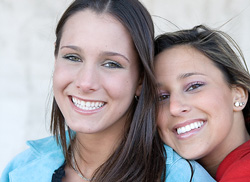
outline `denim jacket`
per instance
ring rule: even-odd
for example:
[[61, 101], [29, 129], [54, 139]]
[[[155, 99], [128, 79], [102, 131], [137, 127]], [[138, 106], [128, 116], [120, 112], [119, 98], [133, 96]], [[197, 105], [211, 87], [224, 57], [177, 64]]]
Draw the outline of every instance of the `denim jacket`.
[[192, 182], [215, 182], [215, 181], [209, 174], [198, 162], [194, 161], [190, 161], [189, 160], [190, 164], [186, 160], [177, 154], [173, 149], [166, 145], [165, 146], [165, 150], [167, 155], [166, 166], [166, 180], [164, 181], [175, 182], [190, 182], [191, 177], [192, 173], [192, 169], [191, 169], [190, 165], [191, 163], [193, 170], [193, 175]]
[[55, 170], [61, 166], [64, 162], [64, 157], [62, 149], [58, 146], [56, 142], [54, 136], [34, 141], [28, 141], [27, 144], [30, 148], [21, 153], [14, 158], [6, 167], [2, 174], [0, 182], [51, 182], [52, 176]]
[[[49, 137], [34, 141], [28, 141], [27, 143], [30, 147], [30, 148], [16, 156], [6, 167], [2, 174], [0, 181], [3, 182], [51, 182], [52, 176], [55, 170], [59, 168], [65, 161], [62, 149], [57, 144], [54, 137]], [[166, 170], [166, 181], [175, 182], [189, 182], [191, 177], [191, 169], [187, 161], [182, 158], [169, 147], [165, 146], [166, 151], [167, 155]], [[206, 171], [195, 161], [191, 161], [194, 171], [193, 181], [198, 182], [206, 182], [214, 181]]]

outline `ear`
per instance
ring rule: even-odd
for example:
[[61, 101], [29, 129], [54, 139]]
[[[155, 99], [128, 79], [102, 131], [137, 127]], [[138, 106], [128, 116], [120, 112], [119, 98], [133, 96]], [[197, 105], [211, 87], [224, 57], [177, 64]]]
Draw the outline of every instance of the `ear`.
[[142, 76], [139, 80], [138, 85], [136, 89], [135, 95], [138, 96], [140, 96], [142, 88], [143, 78]]
[[248, 93], [247, 89], [244, 88], [239, 86], [235, 86], [234, 88], [233, 86], [233, 92], [234, 96], [233, 94], [234, 107], [233, 105], [234, 111], [242, 111], [244, 108], [248, 100]]

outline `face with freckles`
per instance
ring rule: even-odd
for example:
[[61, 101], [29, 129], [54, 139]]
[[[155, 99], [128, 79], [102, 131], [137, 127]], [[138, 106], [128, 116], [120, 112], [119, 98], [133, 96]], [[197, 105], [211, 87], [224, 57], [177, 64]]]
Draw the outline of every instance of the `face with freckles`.
[[54, 93], [56, 101], [65, 119], [68, 126], [74, 131], [83, 133], [92, 134], [106, 132], [110, 134], [122, 132], [126, 121], [128, 110], [134, 98], [135, 94], [139, 95], [139, 60], [130, 35], [124, 26], [117, 20], [109, 14], [97, 14], [90, 10], [84, 10], [72, 15], [67, 21], [63, 28], [62, 37], [60, 42], [58, 55], [56, 57], [53, 84]]
[[157, 83], [159, 87], [159, 114], [157, 120], [157, 124], [159, 129], [159, 133], [163, 141], [183, 157], [189, 159], [200, 159], [206, 156], [212, 156], [227, 152], [237, 135], [241, 132], [235, 119], [235, 111], [234, 102], [238, 95], [239, 88], [230, 88], [227, 83], [223, 74], [210, 59], [194, 48], [186, 45], [180, 45], [165, 50], [156, 56], [155, 61], [155, 67]]

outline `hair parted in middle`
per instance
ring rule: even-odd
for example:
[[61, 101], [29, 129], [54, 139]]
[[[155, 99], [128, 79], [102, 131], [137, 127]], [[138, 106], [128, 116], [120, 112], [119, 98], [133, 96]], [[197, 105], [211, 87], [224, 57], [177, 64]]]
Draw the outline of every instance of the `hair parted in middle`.
[[[99, 167], [94, 175], [95, 181], [109, 182], [113, 181], [118, 182], [142, 182], [163, 181], [162, 175], [165, 176], [165, 159], [161, 152], [161, 147], [158, 142], [160, 140], [156, 134], [155, 115], [157, 108], [155, 103], [157, 99], [155, 80], [153, 72], [154, 44], [154, 29], [152, 20], [150, 14], [138, 0], [75, 0], [64, 13], [59, 21], [56, 30], [56, 41], [54, 55], [57, 57], [61, 39], [65, 24], [70, 17], [78, 12], [88, 9], [98, 14], [108, 14], [120, 21], [123, 26], [127, 29], [132, 39], [139, 58], [140, 66], [140, 73], [142, 80], [142, 90], [138, 102], [134, 99], [129, 109], [129, 115], [127, 119], [127, 129], [120, 144], [115, 151], [105, 163]], [[52, 108], [50, 129], [57, 139], [58, 143], [62, 146], [67, 164], [71, 164], [71, 155], [66, 140], [68, 131], [72, 146], [74, 135], [71, 131], [65, 124], [65, 120], [54, 98]]]

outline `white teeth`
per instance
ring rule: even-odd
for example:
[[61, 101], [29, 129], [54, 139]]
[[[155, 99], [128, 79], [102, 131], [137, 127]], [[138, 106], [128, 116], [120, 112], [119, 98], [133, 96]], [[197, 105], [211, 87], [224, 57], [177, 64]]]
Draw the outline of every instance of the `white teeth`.
[[191, 123], [190, 126], [191, 129], [195, 129], [195, 127], [194, 123]]
[[85, 101], [81, 101], [80, 105], [81, 103], [81, 105], [85, 105]]
[[86, 107], [90, 107], [90, 102], [86, 102], [85, 106], [86, 104]]
[[190, 131], [194, 129], [200, 128], [204, 123], [205, 122], [201, 121], [199, 122], [195, 122], [190, 124], [183, 127], [177, 128], [177, 134], [179, 134], [179, 135]]
[[75, 106], [81, 109], [86, 110], [92, 110], [97, 109], [103, 106], [104, 106], [104, 102], [92, 102], [88, 101], [86, 102], [73, 97], [72, 96], [72, 100]]
[[185, 128], [186, 131], [190, 131], [191, 129], [191, 128], [188, 124]]
[[99, 103], [100, 102], [96, 102], [95, 105], [95, 107], [98, 107]]
[[201, 127], [201, 124], [202, 123], [198, 122], [198, 127]]

